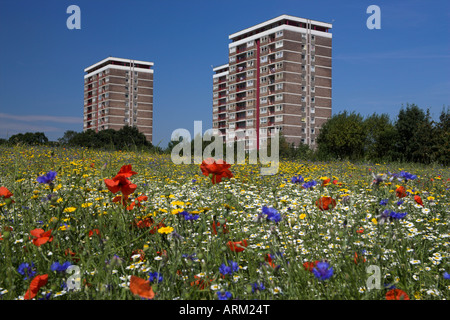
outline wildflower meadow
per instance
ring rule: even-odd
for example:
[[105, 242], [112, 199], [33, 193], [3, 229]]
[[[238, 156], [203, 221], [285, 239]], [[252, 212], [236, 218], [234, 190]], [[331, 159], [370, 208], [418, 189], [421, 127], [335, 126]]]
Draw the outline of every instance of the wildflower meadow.
[[207, 159], [201, 164], [173, 164], [168, 155], [133, 151], [101, 151], [90, 148], [0, 146], [0, 300], [126, 300], [137, 299], [170, 300], [442, 300], [450, 297], [449, 237], [450, 179], [448, 168], [441, 165], [378, 163], [280, 161], [278, 173], [271, 175], [260, 175], [260, 164], [228, 164], [220, 159]]

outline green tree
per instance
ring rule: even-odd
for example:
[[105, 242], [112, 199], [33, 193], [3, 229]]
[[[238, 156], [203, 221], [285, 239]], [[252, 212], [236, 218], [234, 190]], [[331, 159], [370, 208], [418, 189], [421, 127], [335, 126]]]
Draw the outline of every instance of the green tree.
[[43, 132], [37, 132], [33, 133], [29, 132], [27, 132], [24, 134], [21, 133], [11, 136], [8, 141], [13, 144], [22, 143], [28, 145], [35, 145], [44, 144], [48, 143], [48, 139]]
[[426, 113], [415, 104], [407, 104], [406, 108], [402, 107], [399, 112], [395, 125], [397, 135], [395, 148], [399, 155], [399, 160], [408, 161], [425, 162], [429, 157], [429, 150], [426, 144], [431, 142], [429, 138], [432, 134], [432, 125], [431, 125], [428, 112]]
[[440, 115], [439, 120], [435, 125], [435, 130], [433, 135], [432, 150], [432, 159], [444, 165], [448, 166], [450, 163], [450, 109], [448, 106], [446, 111], [443, 109]]
[[393, 151], [396, 133], [395, 128], [388, 115], [384, 114], [379, 115], [374, 113], [364, 119], [364, 129], [366, 138], [364, 151], [366, 159], [374, 161], [389, 160], [394, 156]]
[[366, 140], [366, 135], [363, 118], [361, 115], [354, 112], [350, 113], [344, 111], [332, 116], [322, 127], [317, 138], [318, 152], [320, 158], [325, 159], [334, 158], [354, 160], [361, 159], [364, 155], [364, 148]]

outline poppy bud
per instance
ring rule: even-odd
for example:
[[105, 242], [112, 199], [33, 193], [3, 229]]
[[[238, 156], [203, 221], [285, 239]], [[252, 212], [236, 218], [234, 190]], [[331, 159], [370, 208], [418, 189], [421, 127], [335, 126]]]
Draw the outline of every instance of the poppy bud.
[[225, 224], [226, 220], [224, 219], [220, 219], [218, 220], [220, 224], [221, 225], [223, 226]]
[[83, 185], [87, 184], [86, 183], [86, 180], [84, 179], [83, 179], [79, 182]]
[[201, 253], [200, 253], [198, 254], [197, 255], [198, 259], [202, 260], [204, 257], [205, 256]]
[[10, 205], [12, 203], [12, 199], [8, 198], [5, 199], [5, 204], [8, 205]]
[[221, 246], [220, 250], [221, 248], [221, 252], [222, 250], [223, 252], [227, 251], [227, 247], [225, 246]]
[[227, 194], [226, 197], [227, 200], [231, 200], [232, 196], [231, 194]]
[[9, 231], [5, 231], [2, 236], [3, 239], [8, 239], [10, 235], [10, 232]]

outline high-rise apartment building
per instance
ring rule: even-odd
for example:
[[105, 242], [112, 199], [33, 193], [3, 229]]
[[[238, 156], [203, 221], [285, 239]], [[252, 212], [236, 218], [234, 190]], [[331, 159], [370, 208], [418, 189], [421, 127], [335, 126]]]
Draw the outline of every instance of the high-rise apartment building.
[[281, 16], [229, 35], [229, 63], [213, 68], [213, 130], [222, 135], [228, 141], [232, 141], [226, 132], [244, 130], [249, 135], [257, 138], [246, 138], [246, 149], [259, 148], [260, 141], [268, 138], [277, 131], [281, 133], [289, 143], [303, 143], [315, 147], [316, 138], [321, 126], [331, 117], [332, 79], [332, 43], [331, 24], [287, 15]]
[[153, 114], [153, 62], [109, 57], [85, 69], [84, 82], [84, 125], [83, 130], [94, 129], [97, 133], [99, 130], [110, 129], [120, 130], [124, 125], [134, 126], [147, 137], [147, 141], [152, 142]]

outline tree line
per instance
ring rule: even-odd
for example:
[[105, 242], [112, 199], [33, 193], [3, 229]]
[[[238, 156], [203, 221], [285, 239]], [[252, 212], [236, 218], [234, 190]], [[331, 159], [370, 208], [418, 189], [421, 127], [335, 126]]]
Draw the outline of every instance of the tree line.
[[[387, 114], [374, 114], [364, 117], [360, 113], [344, 111], [334, 115], [322, 126], [316, 141], [317, 148], [313, 149], [304, 144], [296, 145], [288, 143], [281, 133], [280, 135], [279, 154], [282, 159], [323, 161], [336, 160], [365, 161], [385, 161], [414, 162], [428, 164], [435, 162], [446, 166], [450, 164], [450, 113], [449, 108], [442, 110], [438, 121], [434, 121], [431, 117], [429, 109], [425, 111], [414, 104], [401, 108], [395, 120], [391, 120]], [[69, 130], [56, 142], [49, 141], [43, 132], [38, 132], [12, 135], [8, 140], [0, 139], [0, 143], [37, 145], [42, 144], [93, 148], [113, 150], [146, 150], [154, 152], [170, 154], [174, 147], [180, 141], [170, 141], [165, 149], [158, 146], [153, 146], [136, 127], [125, 126], [119, 130], [108, 129], [99, 131], [89, 130], [80, 133]], [[191, 154], [194, 155], [194, 140], [185, 143], [191, 143]], [[202, 141], [202, 151], [210, 142]], [[227, 147], [224, 143], [223, 147], [224, 155]]]

